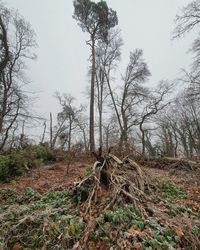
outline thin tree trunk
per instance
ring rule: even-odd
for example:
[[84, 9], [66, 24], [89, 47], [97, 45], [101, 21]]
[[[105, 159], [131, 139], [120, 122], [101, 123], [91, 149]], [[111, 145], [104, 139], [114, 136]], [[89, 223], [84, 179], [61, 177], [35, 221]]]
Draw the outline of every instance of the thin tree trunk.
[[90, 141], [89, 139], [90, 147], [90, 152], [96, 151], [95, 150], [95, 146], [94, 129], [94, 94], [95, 82], [95, 78], [96, 72], [95, 74], [96, 69], [95, 62], [95, 41], [93, 37], [92, 40], [92, 65], [91, 82], [90, 100], [90, 122], [89, 135]]
[[146, 152], [145, 141], [145, 133], [143, 129], [142, 134], [142, 153], [144, 156]]
[[4, 120], [7, 108], [8, 96], [8, 90], [9, 90], [6, 85], [5, 75], [2, 71], [2, 74], [0, 76], [1, 77], [0, 81], [2, 81], [3, 85], [3, 91], [2, 102], [1, 106], [2, 105], [0, 109], [0, 134], [2, 134], [4, 122]]
[[103, 145], [103, 140], [102, 125], [102, 112], [99, 112], [99, 147], [102, 147]]
[[142, 136], [142, 152], [143, 156], [144, 156], [146, 152], [144, 151], [146, 151], [145, 142], [145, 131], [143, 130], [142, 123], [140, 123], [140, 129]]
[[16, 113], [13, 119], [10, 123], [6, 130], [5, 135], [5, 136], [2, 143], [0, 145], [0, 152], [2, 151], [5, 145], [8, 138], [9, 132], [13, 125], [15, 123], [18, 116], [19, 115], [20, 105], [21, 98], [19, 98], [18, 101]]
[[124, 129], [121, 134], [120, 136], [119, 149], [121, 151], [125, 150], [127, 153], [128, 147], [128, 136], [127, 131], [128, 130]]
[[53, 129], [52, 126], [53, 128], [52, 121], [52, 114], [50, 111], [50, 147], [53, 148]]
[[10, 150], [12, 150], [14, 146], [15, 142], [15, 132], [17, 131], [18, 127], [18, 122], [16, 126], [13, 130], [12, 137], [12, 139], [10, 145]]
[[105, 138], [106, 136], [105, 140], [106, 148], [106, 152], [108, 152], [109, 146], [109, 127], [107, 131], [106, 130]]
[[83, 135], [84, 145], [85, 151], [88, 152], [88, 145], [86, 137], [86, 133], [84, 129], [82, 131]]
[[23, 148], [24, 144], [25, 128], [25, 121], [24, 119], [22, 126], [22, 132], [20, 138], [20, 148]]
[[98, 120], [99, 124], [99, 147], [102, 147], [103, 145], [103, 139], [102, 124], [102, 120], [103, 104], [103, 86], [104, 78], [102, 79], [103, 74], [102, 71], [103, 70], [100, 70], [99, 75], [100, 80], [99, 82], [97, 75], [97, 71], [96, 74], [96, 78], [97, 94], [97, 104], [99, 116], [99, 122]]
[[5, 51], [4, 53], [4, 57], [2, 61], [0, 63], [0, 74], [1, 74], [5, 67], [6, 67], [9, 60], [9, 48], [7, 38], [7, 32], [5, 26], [1, 17], [0, 15], [0, 25], [2, 33], [2, 39], [1, 37], [3, 47]]
[[72, 128], [72, 122], [70, 119], [69, 129], [68, 142], [68, 151], [72, 150], [71, 149], [71, 142]]
[[116, 113], [119, 125], [121, 132], [122, 134], [123, 128], [121, 122], [119, 113], [117, 109], [117, 105], [116, 105], [113, 93], [111, 87], [108, 75], [107, 74], [106, 72], [105, 74], [106, 78], [109, 89], [110, 97], [111, 95], [112, 102]]
[[44, 128], [42, 136], [41, 143], [45, 142], [44, 141], [46, 130], [46, 122], [44, 122]]

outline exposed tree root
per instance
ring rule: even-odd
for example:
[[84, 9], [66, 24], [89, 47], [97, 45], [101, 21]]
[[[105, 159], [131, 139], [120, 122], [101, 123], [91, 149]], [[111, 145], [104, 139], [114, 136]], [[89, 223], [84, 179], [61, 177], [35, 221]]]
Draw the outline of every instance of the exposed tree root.
[[109, 153], [103, 158], [101, 158], [101, 162], [99, 161], [95, 162], [92, 174], [86, 178], [75, 184], [73, 190], [73, 194], [78, 195], [79, 199], [83, 204], [86, 213], [90, 212], [93, 205], [98, 205], [99, 203], [104, 210], [111, 209], [116, 202], [128, 203], [133, 203], [136, 209], [142, 216], [146, 216], [146, 213], [143, 204], [147, 202], [149, 198], [146, 193], [150, 192], [146, 177], [145, 178], [140, 166], [136, 162], [132, 160], [127, 157], [121, 160], [114, 155]]

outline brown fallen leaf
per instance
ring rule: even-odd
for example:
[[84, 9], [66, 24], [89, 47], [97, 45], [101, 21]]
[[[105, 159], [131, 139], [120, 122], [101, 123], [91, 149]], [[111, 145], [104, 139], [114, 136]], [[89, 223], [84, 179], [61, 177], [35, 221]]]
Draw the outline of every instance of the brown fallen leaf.
[[20, 242], [19, 244], [17, 241], [17, 244], [16, 242], [12, 248], [12, 250], [17, 250], [21, 248]]
[[135, 243], [133, 246], [134, 250], [141, 250], [142, 248], [142, 247], [141, 243], [137, 242], [139, 243]]
[[183, 235], [184, 237], [184, 234], [181, 228], [180, 227], [176, 227], [175, 230], [176, 235], [180, 237], [180, 239]]

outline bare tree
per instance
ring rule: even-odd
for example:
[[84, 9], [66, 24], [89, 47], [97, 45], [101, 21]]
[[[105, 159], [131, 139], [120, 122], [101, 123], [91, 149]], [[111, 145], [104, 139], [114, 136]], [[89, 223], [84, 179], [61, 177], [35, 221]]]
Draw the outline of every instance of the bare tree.
[[77, 125], [81, 133], [80, 139], [81, 137], [80, 141], [83, 141], [84, 147], [85, 152], [89, 152], [89, 142], [88, 138], [89, 130], [88, 121], [88, 117], [84, 115], [80, 112], [77, 116]]
[[168, 156], [175, 157], [182, 155], [188, 158], [193, 158], [195, 155], [198, 156], [200, 155], [200, 116], [199, 101], [196, 97], [188, 96], [187, 89], [185, 91], [181, 92], [169, 106], [167, 106], [164, 113], [160, 112], [159, 116], [157, 116], [155, 122], [158, 129], [156, 130], [158, 138], [160, 139], [162, 151], [163, 154]]
[[57, 123], [58, 123], [56, 127], [54, 127], [54, 134], [52, 140], [52, 147], [55, 147], [56, 143], [59, 138], [61, 145], [62, 148], [68, 147], [67, 148], [69, 152], [71, 150], [72, 142], [72, 134], [75, 129], [77, 129], [78, 125], [78, 116], [84, 109], [83, 105], [78, 108], [75, 107], [73, 103], [75, 99], [74, 97], [73, 97], [69, 94], [64, 94], [62, 95], [57, 92], [56, 91], [55, 96], [57, 98], [62, 109], [57, 115]]
[[141, 119], [139, 122], [139, 128], [141, 132], [142, 136], [142, 152], [144, 156], [145, 154], [146, 145], [145, 140], [145, 136], [147, 136], [147, 133], [148, 129], [144, 128], [144, 124], [147, 122], [150, 122], [150, 119], [170, 104], [169, 99], [167, 102], [165, 99], [166, 95], [169, 94], [170, 89], [171, 91], [172, 86], [165, 82], [161, 82], [158, 86], [156, 90], [152, 91], [147, 100], [147, 102], [141, 114]]
[[116, 68], [121, 56], [121, 47], [123, 43], [121, 38], [120, 35], [120, 30], [116, 29], [111, 29], [108, 34], [107, 42], [101, 41], [98, 42], [96, 50], [96, 89], [97, 94], [96, 98], [97, 102], [97, 106], [99, 115], [99, 146], [102, 147], [103, 145], [103, 106], [109, 94], [108, 87], [107, 83], [109, 83], [111, 78], [111, 74]]
[[115, 116], [114, 114], [107, 118], [106, 122], [104, 122], [103, 127], [103, 135], [105, 147], [105, 148], [108, 153], [109, 148], [110, 148], [117, 145], [118, 144], [119, 132], [118, 121], [117, 123], [116, 114]]
[[11, 131], [17, 121], [21, 117], [30, 116], [30, 115], [27, 109], [28, 99], [26, 95], [22, 92], [22, 86], [25, 82], [25, 78], [24, 71], [26, 67], [26, 59], [35, 59], [35, 54], [32, 53], [32, 49], [36, 47], [35, 34], [30, 25], [17, 12], [11, 11], [2, 5], [1, 4], [0, 15], [0, 26], [2, 34], [1, 35], [0, 40], [2, 40], [1, 46], [2, 48], [0, 57], [2, 58], [1, 62], [4, 62], [1, 67], [0, 74], [0, 128], [1, 146], [1, 151], [5, 145]]
[[148, 90], [140, 84], [145, 82], [148, 78], [150, 76], [150, 72], [143, 58], [143, 50], [136, 50], [130, 53], [130, 61], [126, 69], [125, 75], [122, 76], [123, 84], [121, 88], [121, 92], [119, 97], [115, 97], [112, 89], [111, 88], [110, 81], [107, 82], [109, 87], [110, 94], [119, 125], [121, 135], [120, 136], [120, 148], [123, 148], [123, 146], [128, 147], [127, 142], [128, 144], [128, 132], [134, 125], [138, 124], [137, 113], [137, 105], [141, 103], [148, 95]]
[[173, 37], [175, 38], [180, 37], [194, 29], [195, 27], [199, 26], [200, 22], [200, 1], [198, 0], [194, 0], [186, 6], [182, 8], [181, 13], [177, 15], [175, 20], [176, 22], [176, 26], [173, 33]]
[[184, 70], [184, 77], [183, 81], [187, 82], [189, 84], [189, 88], [188, 90], [190, 95], [195, 95], [199, 98], [200, 88], [200, 39], [199, 35], [200, 21], [200, 1], [198, 0], [194, 0], [186, 6], [182, 8], [181, 12], [177, 15], [175, 20], [176, 24], [175, 28], [173, 32], [173, 38], [179, 38], [186, 34], [195, 29], [198, 31], [198, 36], [194, 41], [192, 47], [190, 48], [190, 52], [192, 52], [194, 56], [192, 66], [188, 73], [188, 71]]
[[[4, 69], [7, 65], [9, 60], [9, 48], [8, 44], [7, 29], [5, 21], [5, 14], [7, 13], [2, 13], [5, 11], [3, 11], [0, 16], [0, 73], [1, 75]], [[3, 10], [5, 10], [2, 5], [0, 3], [0, 8], [3, 8]]]

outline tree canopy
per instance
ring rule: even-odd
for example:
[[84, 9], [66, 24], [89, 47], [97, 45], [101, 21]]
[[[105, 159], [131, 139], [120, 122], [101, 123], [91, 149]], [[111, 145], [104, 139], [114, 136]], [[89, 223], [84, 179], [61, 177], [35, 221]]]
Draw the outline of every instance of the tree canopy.
[[82, 29], [84, 32], [88, 32], [89, 34], [97, 39], [101, 39], [105, 41], [107, 40], [108, 30], [118, 24], [117, 12], [108, 7], [106, 1], [101, 1], [97, 3], [94, 2], [89, 0], [75, 0], [74, 3], [74, 13], [73, 17], [76, 21], [77, 19], [78, 24]]

